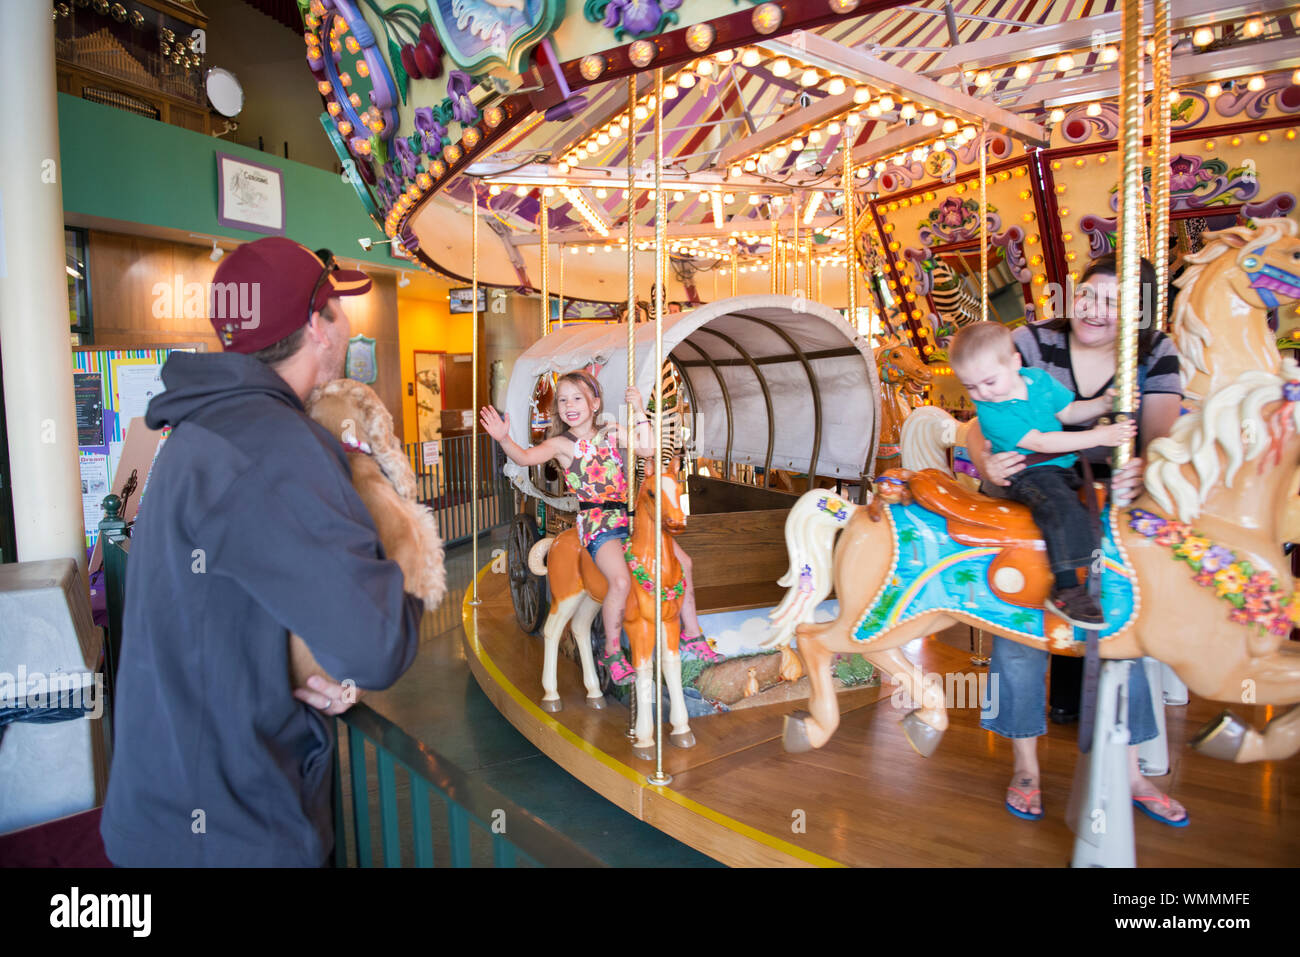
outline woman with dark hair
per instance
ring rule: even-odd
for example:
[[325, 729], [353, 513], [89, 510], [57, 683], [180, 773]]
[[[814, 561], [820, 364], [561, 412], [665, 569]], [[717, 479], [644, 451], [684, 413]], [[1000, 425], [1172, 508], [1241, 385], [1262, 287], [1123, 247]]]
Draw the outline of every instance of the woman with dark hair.
[[[1017, 329], [1012, 336], [1025, 366], [1042, 369], [1082, 400], [1094, 399], [1112, 387], [1116, 371], [1118, 324], [1118, 263], [1113, 253], [1093, 261], [1082, 274], [1066, 317]], [[1036, 738], [1046, 733], [1043, 673], [1047, 665], [1048, 653], [996, 637], [988, 673], [999, 675], [999, 707], [996, 717], [984, 719], [982, 726], [1012, 740], [1016, 765], [1005, 803], [1012, 814], [1032, 820], [1042, 817]], [[1171, 340], [1158, 329], [1155, 321], [1156, 277], [1153, 265], [1141, 260], [1142, 319], [1138, 345], [1139, 424], [1137, 449], [1142, 453], [1153, 439], [1167, 435], [1180, 414], [1182, 400], [1178, 354]], [[1175, 827], [1187, 824], [1187, 812], [1140, 774], [1136, 745], [1156, 736], [1152, 698], [1141, 666], [1130, 671], [1130, 775], [1135, 804], [1149, 816]], [[1014, 451], [993, 455], [975, 423], [966, 440], [974, 463], [984, 480], [984, 491], [994, 495], [1024, 466], [1024, 457]], [[1082, 677], [1082, 658], [1052, 656], [1052, 719], [1063, 723], [1077, 718]], [[1095, 479], [1111, 479], [1111, 494], [1120, 505], [1133, 500], [1140, 492], [1143, 460], [1133, 457], [1123, 470], [1111, 475], [1108, 447], [1078, 453], [1090, 463]], [[1092, 428], [1095, 421], [1062, 427], [1068, 431]]]

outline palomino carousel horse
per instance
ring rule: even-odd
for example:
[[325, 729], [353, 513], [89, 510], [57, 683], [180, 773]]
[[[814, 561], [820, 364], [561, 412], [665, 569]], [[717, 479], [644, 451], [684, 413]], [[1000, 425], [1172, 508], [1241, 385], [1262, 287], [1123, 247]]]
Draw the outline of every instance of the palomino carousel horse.
[[913, 409], [923, 404], [925, 391], [930, 385], [933, 374], [913, 348], [903, 344], [899, 336], [892, 336], [875, 349], [881, 396], [881, 423], [877, 462], [877, 472], [899, 465], [901, 450], [900, 440], [904, 421]]
[[1274, 332], [1267, 327], [1267, 312], [1284, 300], [1300, 298], [1300, 241], [1297, 237], [1297, 223], [1289, 218], [1259, 219], [1255, 228], [1237, 227], [1205, 234], [1206, 245], [1200, 252], [1184, 257], [1191, 266], [1180, 276], [1171, 332], [1182, 359], [1182, 376], [1185, 396], [1191, 406], [1248, 370], [1258, 369], [1278, 374], [1281, 361]]
[[[1286, 359], [1279, 374], [1251, 370], [1207, 398], [1201, 410], [1181, 417], [1170, 435], [1149, 445], [1145, 492], [1132, 507], [1103, 512], [1100, 600], [1108, 622], [1100, 635], [1100, 656], [1119, 660], [1149, 655], [1169, 664], [1192, 691], [1216, 701], [1279, 704], [1300, 702], [1300, 653], [1285, 640], [1300, 617], [1300, 600], [1277, 544], [1300, 535], [1300, 367]], [[936, 471], [897, 473], [881, 477], [877, 501], [860, 508], [826, 491], [809, 492], [794, 505], [785, 530], [792, 566], [781, 582], [790, 590], [775, 611], [772, 644], [796, 637], [812, 683], [809, 712], [787, 716], [783, 743], [792, 752], [822, 747], [840, 722], [829, 666], [835, 652], [857, 652], [902, 681], [911, 699], [923, 703], [902, 721], [908, 738], [922, 755], [932, 753], [948, 723], [941, 689], [926, 686], [922, 673], [901, 654], [902, 644], [962, 621], [1027, 645], [1063, 654], [1083, 654], [1071, 628], [1042, 607], [1052, 580], [1041, 541], [1026, 507], [962, 491], [951, 478]], [[1209, 752], [1240, 760], [1285, 757], [1300, 749], [1299, 708], [1272, 722], [1262, 736], [1232, 721], [1212, 730], [1224, 749]], [[840, 609], [836, 620], [814, 625], [812, 612], [830, 591], [832, 572]]]
[[[635, 672], [636, 716], [634, 752], [640, 759], [653, 760], [653, 725], [654, 683], [651, 665], [654, 648], [654, 500], [657, 486], [663, 509], [662, 554], [663, 560], [661, 613], [666, 649], [663, 671], [670, 695], [671, 743], [682, 748], [694, 747], [695, 739], [689, 727], [682, 687], [679, 649], [679, 618], [684, 590], [683, 574], [672, 547], [673, 537], [685, 528], [686, 520], [679, 497], [678, 464], [675, 460], [657, 478], [657, 483], [643, 482], [637, 500], [632, 533], [626, 553], [633, 583], [623, 624], [629, 636]], [[542, 633], [545, 641], [542, 709], [553, 712], [561, 710], [556, 673], [559, 642], [566, 626], [571, 624], [580, 655], [588, 705], [599, 709], [605, 705], [593, 662], [590, 629], [607, 592], [607, 582], [572, 528], [555, 536], [538, 542], [529, 552], [529, 568], [537, 575], [547, 574], [551, 595], [550, 611]]]

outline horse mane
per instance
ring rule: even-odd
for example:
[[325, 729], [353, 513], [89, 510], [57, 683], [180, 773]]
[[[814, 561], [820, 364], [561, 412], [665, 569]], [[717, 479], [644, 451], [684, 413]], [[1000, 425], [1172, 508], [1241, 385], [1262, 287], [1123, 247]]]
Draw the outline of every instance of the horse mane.
[[[1293, 359], [1285, 358], [1282, 376], [1259, 370], [1244, 372], [1237, 380], [1206, 398], [1200, 410], [1181, 416], [1169, 435], [1155, 440], [1148, 447], [1149, 462], [1143, 476], [1148, 493], [1161, 508], [1184, 522], [1195, 520], [1222, 475], [1224, 486], [1230, 488], [1242, 464], [1255, 460], [1272, 445], [1272, 435], [1262, 410], [1270, 403], [1282, 401], [1284, 384], [1300, 382], [1300, 368]], [[1296, 430], [1300, 432], [1300, 401], [1283, 410]], [[1195, 477], [1189, 476], [1182, 466], [1192, 464]]]
[[1196, 313], [1190, 292], [1213, 262], [1234, 249], [1238, 252], [1234, 264], [1240, 267], [1241, 260], [1287, 235], [1297, 236], [1297, 223], [1289, 218], [1258, 219], [1256, 228], [1237, 226], [1204, 234], [1207, 243], [1202, 250], [1184, 257], [1190, 266], [1174, 283], [1183, 294], [1176, 297], [1172, 327], [1174, 341], [1181, 358], [1180, 379], [1184, 391], [1196, 371], [1209, 375], [1205, 353], [1213, 344], [1214, 337], [1205, 321]]

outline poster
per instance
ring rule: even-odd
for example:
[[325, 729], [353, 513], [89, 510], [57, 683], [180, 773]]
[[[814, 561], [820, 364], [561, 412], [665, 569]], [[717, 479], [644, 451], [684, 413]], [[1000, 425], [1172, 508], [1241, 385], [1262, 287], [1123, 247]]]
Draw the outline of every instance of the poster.
[[74, 398], [79, 447], [101, 447], [104, 443], [103, 414], [104, 410], [102, 374], [96, 373], [74, 373]]
[[442, 354], [416, 351], [414, 355], [417, 441], [426, 442], [441, 439], [442, 383]]
[[85, 527], [88, 533], [92, 530], [97, 530], [99, 523], [103, 516], [102, 507], [103, 500], [109, 493], [109, 465], [107, 456], [100, 454], [81, 454], [79, 458], [83, 512]]
[[421, 442], [422, 452], [422, 463], [424, 467], [430, 467], [438, 465], [440, 461], [440, 440]]
[[283, 235], [285, 228], [285, 198], [283, 192], [281, 171], [274, 167], [218, 152], [216, 156], [218, 168], [219, 197], [218, 202], [218, 220], [221, 225], [275, 235]]
[[117, 410], [120, 421], [126, 426], [132, 419], [144, 417], [149, 403], [153, 396], [164, 391], [160, 373], [162, 366], [158, 364], [140, 364], [136, 365], [120, 364], [116, 371]]

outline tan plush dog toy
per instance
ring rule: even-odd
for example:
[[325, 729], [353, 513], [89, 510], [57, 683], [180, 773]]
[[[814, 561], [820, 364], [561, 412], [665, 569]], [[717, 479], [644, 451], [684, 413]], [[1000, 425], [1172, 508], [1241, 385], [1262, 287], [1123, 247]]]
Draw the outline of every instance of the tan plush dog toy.
[[[354, 486], [371, 515], [388, 558], [396, 561], [403, 571], [406, 591], [423, 599], [428, 611], [439, 605], [446, 592], [444, 550], [433, 513], [416, 501], [416, 480], [410, 464], [395, 434], [391, 415], [373, 390], [359, 381], [341, 378], [315, 388], [305, 403], [309, 416], [339, 438], [346, 448]], [[290, 635], [290, 651], [292, 688], [305, 687], [306, 679], [314, 674], [330, 678], [315, 660], [305, 642], [298, 635]]]

